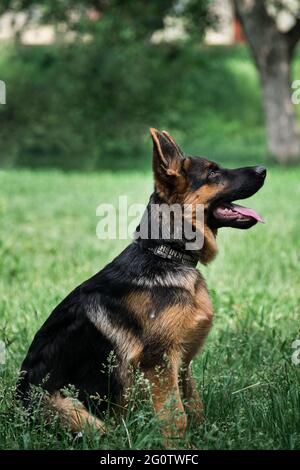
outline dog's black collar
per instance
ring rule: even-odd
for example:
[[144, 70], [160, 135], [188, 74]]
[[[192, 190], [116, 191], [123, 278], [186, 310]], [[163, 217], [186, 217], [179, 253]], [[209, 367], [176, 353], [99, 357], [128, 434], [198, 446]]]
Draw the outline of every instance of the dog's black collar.
[[170, 246], [162, 244], [154, 247], [147, 247], [148, 250], [152, 252], [156, 255], [161, 257], [161, 258], [173, 260], [181, 263], [188, 266], [193, 267], [195, 268], [198, 262], [198, 259], [192, 255], [185, 252], [176, 250]]

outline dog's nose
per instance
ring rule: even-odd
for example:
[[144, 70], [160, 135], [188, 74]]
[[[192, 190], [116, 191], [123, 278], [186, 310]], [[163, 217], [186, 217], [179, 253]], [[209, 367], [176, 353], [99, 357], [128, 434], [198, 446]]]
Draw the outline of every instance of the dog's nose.
[[265, 178], [266, 174], [266, 168], [262, 166], [256, 166], [255, 168], [255, 172], [260, 176], [264, 178]]

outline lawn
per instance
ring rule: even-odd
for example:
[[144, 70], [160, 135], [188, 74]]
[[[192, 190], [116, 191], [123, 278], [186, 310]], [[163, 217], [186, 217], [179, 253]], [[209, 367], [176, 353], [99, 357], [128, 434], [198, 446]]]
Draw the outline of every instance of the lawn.
[[[264, 188], [251, 199], [251, 204], [267, 221], [247, 231], [224, 229], [218, 235], [219, 255], [211, 266], [200, 268], [207, 280], [215, 308], [214, 326], [203, 351], [194, 362], [194, 373], [205, 404], [206, 422], [201, 428], [190, 426], [184, 440], [178, 443], [178, 448], [191, 447], [202, 449], [300, 449], [300, 367], [292, 363], [292, 342], [299, 337], [300, 290], [299, 275], [300, 251], [300, 205], [300, 169], [271, 167]], [[117, 204], [119, 195], [128, 195], [130, 202], [145, 202], [152, 186], [152, 174], [139, 172], [66, 173], [51, 171], [0, 171], [0, 212], [1, 220], [0, 245], [0, 338], [7, 346], [6, 363], [0, 366], [0, 449], [94, 449], [161, 448], [161, 442], [156, 422], [147, 403], [138, 400], [135, 411], [129, 410], [123, 422], [117, 423], [109, 422], [109, 433], [101, 438], [95, 434], [75, 440], [71, 434], [59, 432], [56, 421], [47, 429], [40, 415], [36, 412], [33, 423], [26, 422], [23, 412], [15, 404], [12, 395], [20, 364], [34, 335], [55, 305], [73, 288], [101, 268], [118, 253], [128, 242], [124, 240], [98, 240], [96, 236], [96, 208], [102, 201]]]

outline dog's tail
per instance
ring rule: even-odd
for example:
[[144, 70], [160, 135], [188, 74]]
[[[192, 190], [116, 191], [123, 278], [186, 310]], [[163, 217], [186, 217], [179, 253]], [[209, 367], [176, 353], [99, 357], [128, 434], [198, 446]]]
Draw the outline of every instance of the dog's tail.
[[[50, 394], [41, 389], [37, 389], [37, 393], [39, 396], [39, 402], [45, 412], [45, 417], [51, 419], [54, 414], [58, 415], [61, 424], [64, 428], [68, 428], [72, 432], [76, 433], [91, 429], [95, 429], [102, 434], [106, 432], [104, 423], [98, 418], [92, 415], [80, 400], [69, 397], [65, 397], [59, 392], [57, 392]], [[30, 385], [26, 378], [26, 374], [21, 374], [15, 392], [15, 397], [20, 404], [29, 412], [29, 415], [34, 412], [35, 397], [30, 394], [34, 391], [30, 389]]]
[[66, 427], [74, 433], [81, 432], [87, 430], [95, 429], [103, 435], [106, 431], [104, 423], [98, 418], [92, 415], [79, 400], [63, 396], [57, 391], [54, 395], [44, 395], [43, 400], [46, 409], [58, 415], [63, 427]]

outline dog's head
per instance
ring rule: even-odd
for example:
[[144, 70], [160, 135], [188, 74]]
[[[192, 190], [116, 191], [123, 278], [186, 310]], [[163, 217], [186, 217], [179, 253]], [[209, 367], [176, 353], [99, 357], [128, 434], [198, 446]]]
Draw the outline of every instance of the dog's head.
[[223, 227], [232, 227], [242, 229], [247, 229], [262, 221], [261, 217], [253, 210], [233, 203], [235, 200], [248, 198], [254, 194], [263, 186], [267, 171], [261, 166], [227, 169], [221, 167], [216, 163], [205, 158], [186, 156], [179, 147], [175, 141], [166, 131], [160, 132], [152, 128], [150, 130], [154, 145], [153, 154], [153, 168], [155, 180], [155, 190], [162, 200], [169, 204], [190, 204], [194, 207], [199, 204], [203, 205], [205, 227], [207, 238], [215, 236], [217, 229]]

